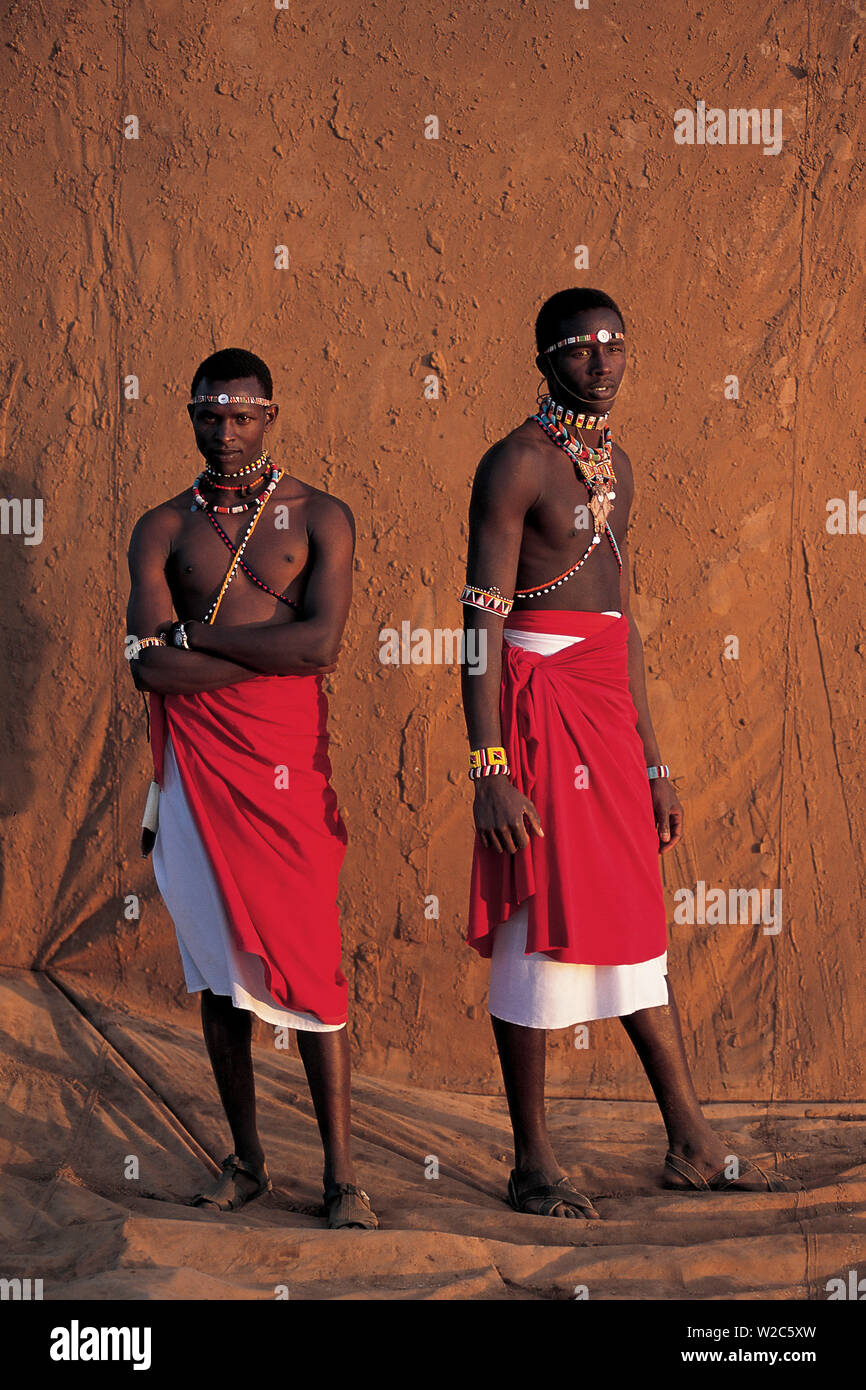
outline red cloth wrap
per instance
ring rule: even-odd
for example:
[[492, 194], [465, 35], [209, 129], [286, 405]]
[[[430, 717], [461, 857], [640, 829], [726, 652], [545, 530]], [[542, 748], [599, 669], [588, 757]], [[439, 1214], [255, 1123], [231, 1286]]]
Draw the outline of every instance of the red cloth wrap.
[[262, 958], [267, 988], [278, 1003], [292, 1010], [314, 1013], [323, 1023], [340, 1024], [347, 1019], [347, 983], [340, 966], [341, 944], [337, 903], [338, 877], [348, 839], [330, 780], [327, 723], [328, 706], [319, 675], [259, 676], [242, 683], [191, 694], [151, 695], [151, 736], [155, 780], [162, 781], [166, 731], [170, 732], [183, 787], [215, 875], [237, 947]]
[[[501, 704], [502, 740], [508, 754], [514, 784], [535, 804], [545, 833], [542, 839], [530, 830], [528, 846], [512, 855], [484, 847], [476, 836], [471, 879], [468, 942], [483, 957], [491, 956], [495, 928], [528, 899], [527, 954], [541, 951], [560, 961], [582, 964], [631, 964], [662, 956], [667, 946], [666, 916], [658, 858], [658, 840], [643, 747], [636, 730], [637, 716], [628, 683], [628, 619], [591, 612], [532, 610], [510, 615], [504, 626], [587, 638], [547, 657], [503, 642]], [[588, 768], [588, 786], [580, 790], [574, 785], [579, 764]]]

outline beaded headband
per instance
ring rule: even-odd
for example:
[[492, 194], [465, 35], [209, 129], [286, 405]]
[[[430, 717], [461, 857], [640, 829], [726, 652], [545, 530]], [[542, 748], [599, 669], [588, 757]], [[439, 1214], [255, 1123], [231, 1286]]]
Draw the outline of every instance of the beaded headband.
[[213, 402], [222, 404], [237, 403], [254, 404], [268, 406], [272, 403], [269, 399], [249, 396], [238, 396], [223, 393], [216, 395], [197, 395], [190, 401], [191, 405]]
[[592, 342], [606, 343], [612, 340], [623, 340], [625, 336], [624, 332], [602, 329], [595, 333], [571, 336], [557, 342], [543, 351], [548, 354], [562, 347], [577, 344]]

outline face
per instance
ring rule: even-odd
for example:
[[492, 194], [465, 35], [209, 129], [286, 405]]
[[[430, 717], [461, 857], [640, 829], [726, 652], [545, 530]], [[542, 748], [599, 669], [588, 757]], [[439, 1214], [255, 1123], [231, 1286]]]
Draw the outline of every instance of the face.
[[[575, 399], [585, 408], [604, 414], [613, 403], [622, 380], [626, 364], [625, 341], [611, 339], [606, 343], [592, 342], [564, 347], [551, 354], [540, 354], [536, 360], [540, 370], [547, 378], [551, 394], [559, 401]], [[610, 309], [594, 309], [583, 311], [561, 322], [556, 339], [606, 330], [611, 333], [624, 331], [618, 316]]]
[[[229, 473], [237, 472], [259, 457], [265, 448], [264, 440], [278, 414], [278, 407], [246, 404], [209, 402], [188, 407], [199, 451], [214, 470]], [[255, 376], [225, 381], [202, 379], [196, 387], [195, 395], [263, 396], [263, 388]]]

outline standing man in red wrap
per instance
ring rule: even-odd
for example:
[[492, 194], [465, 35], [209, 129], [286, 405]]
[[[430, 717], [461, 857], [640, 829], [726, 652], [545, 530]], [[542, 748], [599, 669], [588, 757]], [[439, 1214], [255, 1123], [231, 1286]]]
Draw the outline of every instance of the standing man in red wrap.
[[545, 302], [536, 321], [537, 365], [548, 383], [537, 412], [488, 451], [478, 467], [472, 492], [466, 587], [462, 595], [466, 625], [487, 649], [487, 663], [461, 669], [476, 826], [468, 941], [491, 964], [490, 1009], [514, 1133], [515, 1161], [507, 1196], [515, 1210], [538, 1215], [593, 1218], [599, 1215], [558, 1164], [546, 1130], [544, 1095], [546, 1030], [618, 1015], [637, 1051], [662, 1112], [669, 1143], [663, 1179], [667, 1187], [721, 1190], [780, 1190], [788, 1180], [733, 1155], [704, 1119], [690, 1078], [666, 962], [666, 916], [657, 858], [681, 839], [683, 814], [657, 747], [647, 701], [641, 639], [631, 613], [627, 529], [634, 492], [633, 468], [607, 423], [627, 365], [623, 314], [606, 294], [586, 288], [563, 291]]
[[346, 1025], [347, 985], [340, 967], [341, 945], [336, 897], [347, 836], [329, 780], [327, 709], [321, 674], [334, 669], [351, 600], [354, 524], [349, 507], [274, 465], [264, 446], [277, 418], [269, 369], [258, 357], [236, 348], [209, 356], [195, 372], [188, 411], [204, 468], [192, 486], [145, 514], [134, 529], [129, 550], [128, 654], [136, 686], [150, 694], [153, 757], [158, 796], [158, 829], [150, 831], [157, 882], [175, 925], [188, 991], [200, 991], [204, 1039], [235, 1146], [214, 1189], [192, 1199], [193, 1206], [232, 1211], [272, 1188], [257, 1130], [250, 1015], [296, 1030], [324, 1149], [324, 1211], [331, 1227], [378, 1225], [368, 1197], [355, 1182], [350, 1151], [350, 1065]]

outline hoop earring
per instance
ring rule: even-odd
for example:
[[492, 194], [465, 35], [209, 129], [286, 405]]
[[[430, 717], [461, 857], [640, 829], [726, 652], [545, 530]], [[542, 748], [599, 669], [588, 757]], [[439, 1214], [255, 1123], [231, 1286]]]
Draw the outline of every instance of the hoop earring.
[[536, 401], [539, 405], [544, 397], [550, 394], [550, 389], [546, 378], [542, 377], [537, 390], [536, 397]]

